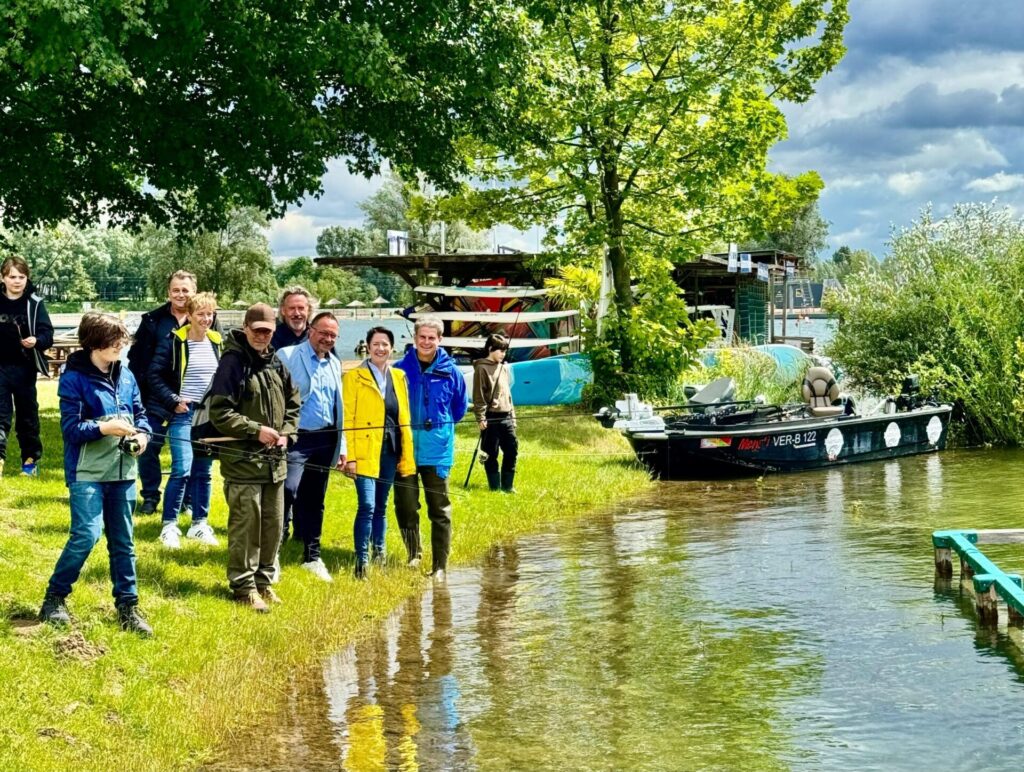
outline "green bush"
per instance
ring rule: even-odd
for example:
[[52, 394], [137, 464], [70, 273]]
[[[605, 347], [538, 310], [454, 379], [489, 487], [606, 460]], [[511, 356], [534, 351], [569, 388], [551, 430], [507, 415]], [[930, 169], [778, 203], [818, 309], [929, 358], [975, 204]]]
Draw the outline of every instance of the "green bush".
[[963, 409], [967, 441], [1020, 445], [1024, 439], [1024, 404], [1020, 396], [1024, 370], [1021, 335], [1024, 327], [1024, 226], [1007, 211], [989, 205], [961, 205], [941, 221], [926, 210], [918, 222], [895, 235], [891, 252], [876, 272], [862, 272], [851, 277], [843, 291], [826, 296], [826, 308], [838, 318], [837, 334], [825, 352], [836, 360], [853, 383], [876, 394], [896, 392], [905, 374], [918, 373], [925, 391], [934, 390], [942, 400], [954, 402]]
[[801, 391], [804, 372], [791, 377], [779, 367], [775, 359], [767, 354], [749, 346], [717, 350], [712, 364], [697, 364], [685, 373], [679, 388], [671, 398], [671, 403], [680, 404], [687, 402], [681, 387], [686, 384], [707, 384], [716, 379], [724, 377], [732, 378], [736, 385], [736, 400], [751, 400], [759, 395], [764, 396], [768, 404], [786, 404], [803, 401]]

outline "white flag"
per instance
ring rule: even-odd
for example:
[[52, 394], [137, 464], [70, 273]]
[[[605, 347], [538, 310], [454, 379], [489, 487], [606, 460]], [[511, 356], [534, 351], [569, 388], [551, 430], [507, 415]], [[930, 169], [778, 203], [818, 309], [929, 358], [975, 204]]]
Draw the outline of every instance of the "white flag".
[[727, 271], [734, 274], [738, 268], [738, 260], [737, 245], [734, 243], [729, 243]]

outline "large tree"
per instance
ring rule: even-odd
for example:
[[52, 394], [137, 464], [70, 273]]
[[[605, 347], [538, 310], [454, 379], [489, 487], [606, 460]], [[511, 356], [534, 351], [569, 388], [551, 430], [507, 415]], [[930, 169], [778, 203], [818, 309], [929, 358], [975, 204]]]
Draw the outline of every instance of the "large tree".
[[274, 275], [269, 244], [265, 234], [267, 221], [256, 208], [239, 208], [231, 211], [224, 227], [188, 235], [179, 233], [172, 229], [147, 227], [138, 243], [144, 260], [148, 261], [150, 289], [155, 298], [165, 298], [168, 275], [182, 268], [196, 274], [200, 290], [217, 293], [221, 302], [244, 300], [249, 303], [260, 301], [276, 304], [277, 286]]
[[[662, 287], [667, 260], [685, 261], [711, 241], [754, 238], [794, 215], [817, 195], [822, 183], [814, 172], [788, 178], [765, 171], [767, 150], [786, 135], [786, 122], [777, 105], [781, 101], [802, 102], [811, 96], [815, 82], [838, 62], [844, 52], [841, 35], [848, 18], [846, 0], [586, 0], [574, 3], [540, 0], [531, 7], [542, 23], [529, 84], [513, 93], [506, 135], [498, 147], [479, 145], [477, 174], [493, 183], [464, 197], [457, 209], [479, 227], [500, 220], [525, 228], [540, 222], [549, 228], [549, 241], [575, 262], [589, 259], [594, 265], [606, 254], [614, 278], [614, 309], [621, 318], [631, 316], [634, 279], [658, 273], [652, 286]], [[631, 365], [629, 351], [622, 351], [625, 369]]]
[[490, 134], [496, 96], [515, 75], [521, 40], [520, 14], [507, 0], [398, 0], [386, 3], [327, 0], [98, 0], [9, 0], [4, 4], [0, 59], [0, 215], [9, 228], [68, 220], [90, 223], [105, 214], [114, 223], [174, 223], [180, 229], [223, 226], [232, 206], [253, 206], [268, 214], [282, 214], [285, 205], [319, 189], [327, 158], [346, 156], [352, 169], [374, 174], [385, 156], [397, 166], [419, 168], [442, 185], [466, 170], [452, 144], [466, 133]]

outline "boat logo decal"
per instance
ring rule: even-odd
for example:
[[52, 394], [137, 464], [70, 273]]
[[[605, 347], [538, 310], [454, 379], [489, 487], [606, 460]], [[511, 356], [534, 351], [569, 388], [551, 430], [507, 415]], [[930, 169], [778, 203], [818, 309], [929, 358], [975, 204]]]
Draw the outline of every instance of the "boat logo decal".
[[771, 438], [773, 447], [784, 447], [789, 446], [795, 449], [802, 449], [816, 446], [817, 442], [817, 430], [809, 430], [776, 435]]
[[898, 424], [894, 422], [890, 422], [887, 426], [884, 433], [884, 441], [887, 448], [891, 448], [895, 447], [899, 444], [901, 437], [901, 433]]
[[731, 444], [730, 438], [712, 437], [708, 438], [702, 438], [700, 442], [700, 447], [703, 449], [708, 449], [725, 447], [729, 447]]
[[844, 445], [844, 438], [842, 432], [837, 428], [832, 428], [829, 432], [825, 439], [825, 448], [827, 455], [829, 461], [835, 461], [838, 457]]
[[769, 439], [766, 435], [765, 437], [753, 438], [741, 438], [736, 448], [740, 451], [758, 451], [767, 446], [769, 442]]
[[926, 427], [926, 432], [929, 443], [933, 445], [937, 444], [942, 434], [942, 422], [938, 416], [932, 416]]

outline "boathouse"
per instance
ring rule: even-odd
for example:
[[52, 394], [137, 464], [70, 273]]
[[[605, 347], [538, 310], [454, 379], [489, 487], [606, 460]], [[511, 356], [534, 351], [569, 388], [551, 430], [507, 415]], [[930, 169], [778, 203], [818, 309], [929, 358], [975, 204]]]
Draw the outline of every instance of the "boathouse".
[[756, 345], [773, 342], [787, 342], [806, 348], [813, 343], [796, 337], [773, 335], [773, 321], [776, 310], [776, 287], [781, 290], [778, 296], [784, 299], [792, 296], [790, 284], [800, 281], [799, 272], [804, 262], [800, 256], [777, 250], [753, 250], [734, 254], [732, 260], [729, 253], [702, 254], [696, 260], [676, 265], [673, 274], [674, 280], [684, 292], [687, 303], [697, 318], [714, 318], [719, 324], [728, 343], [739, 341]]

